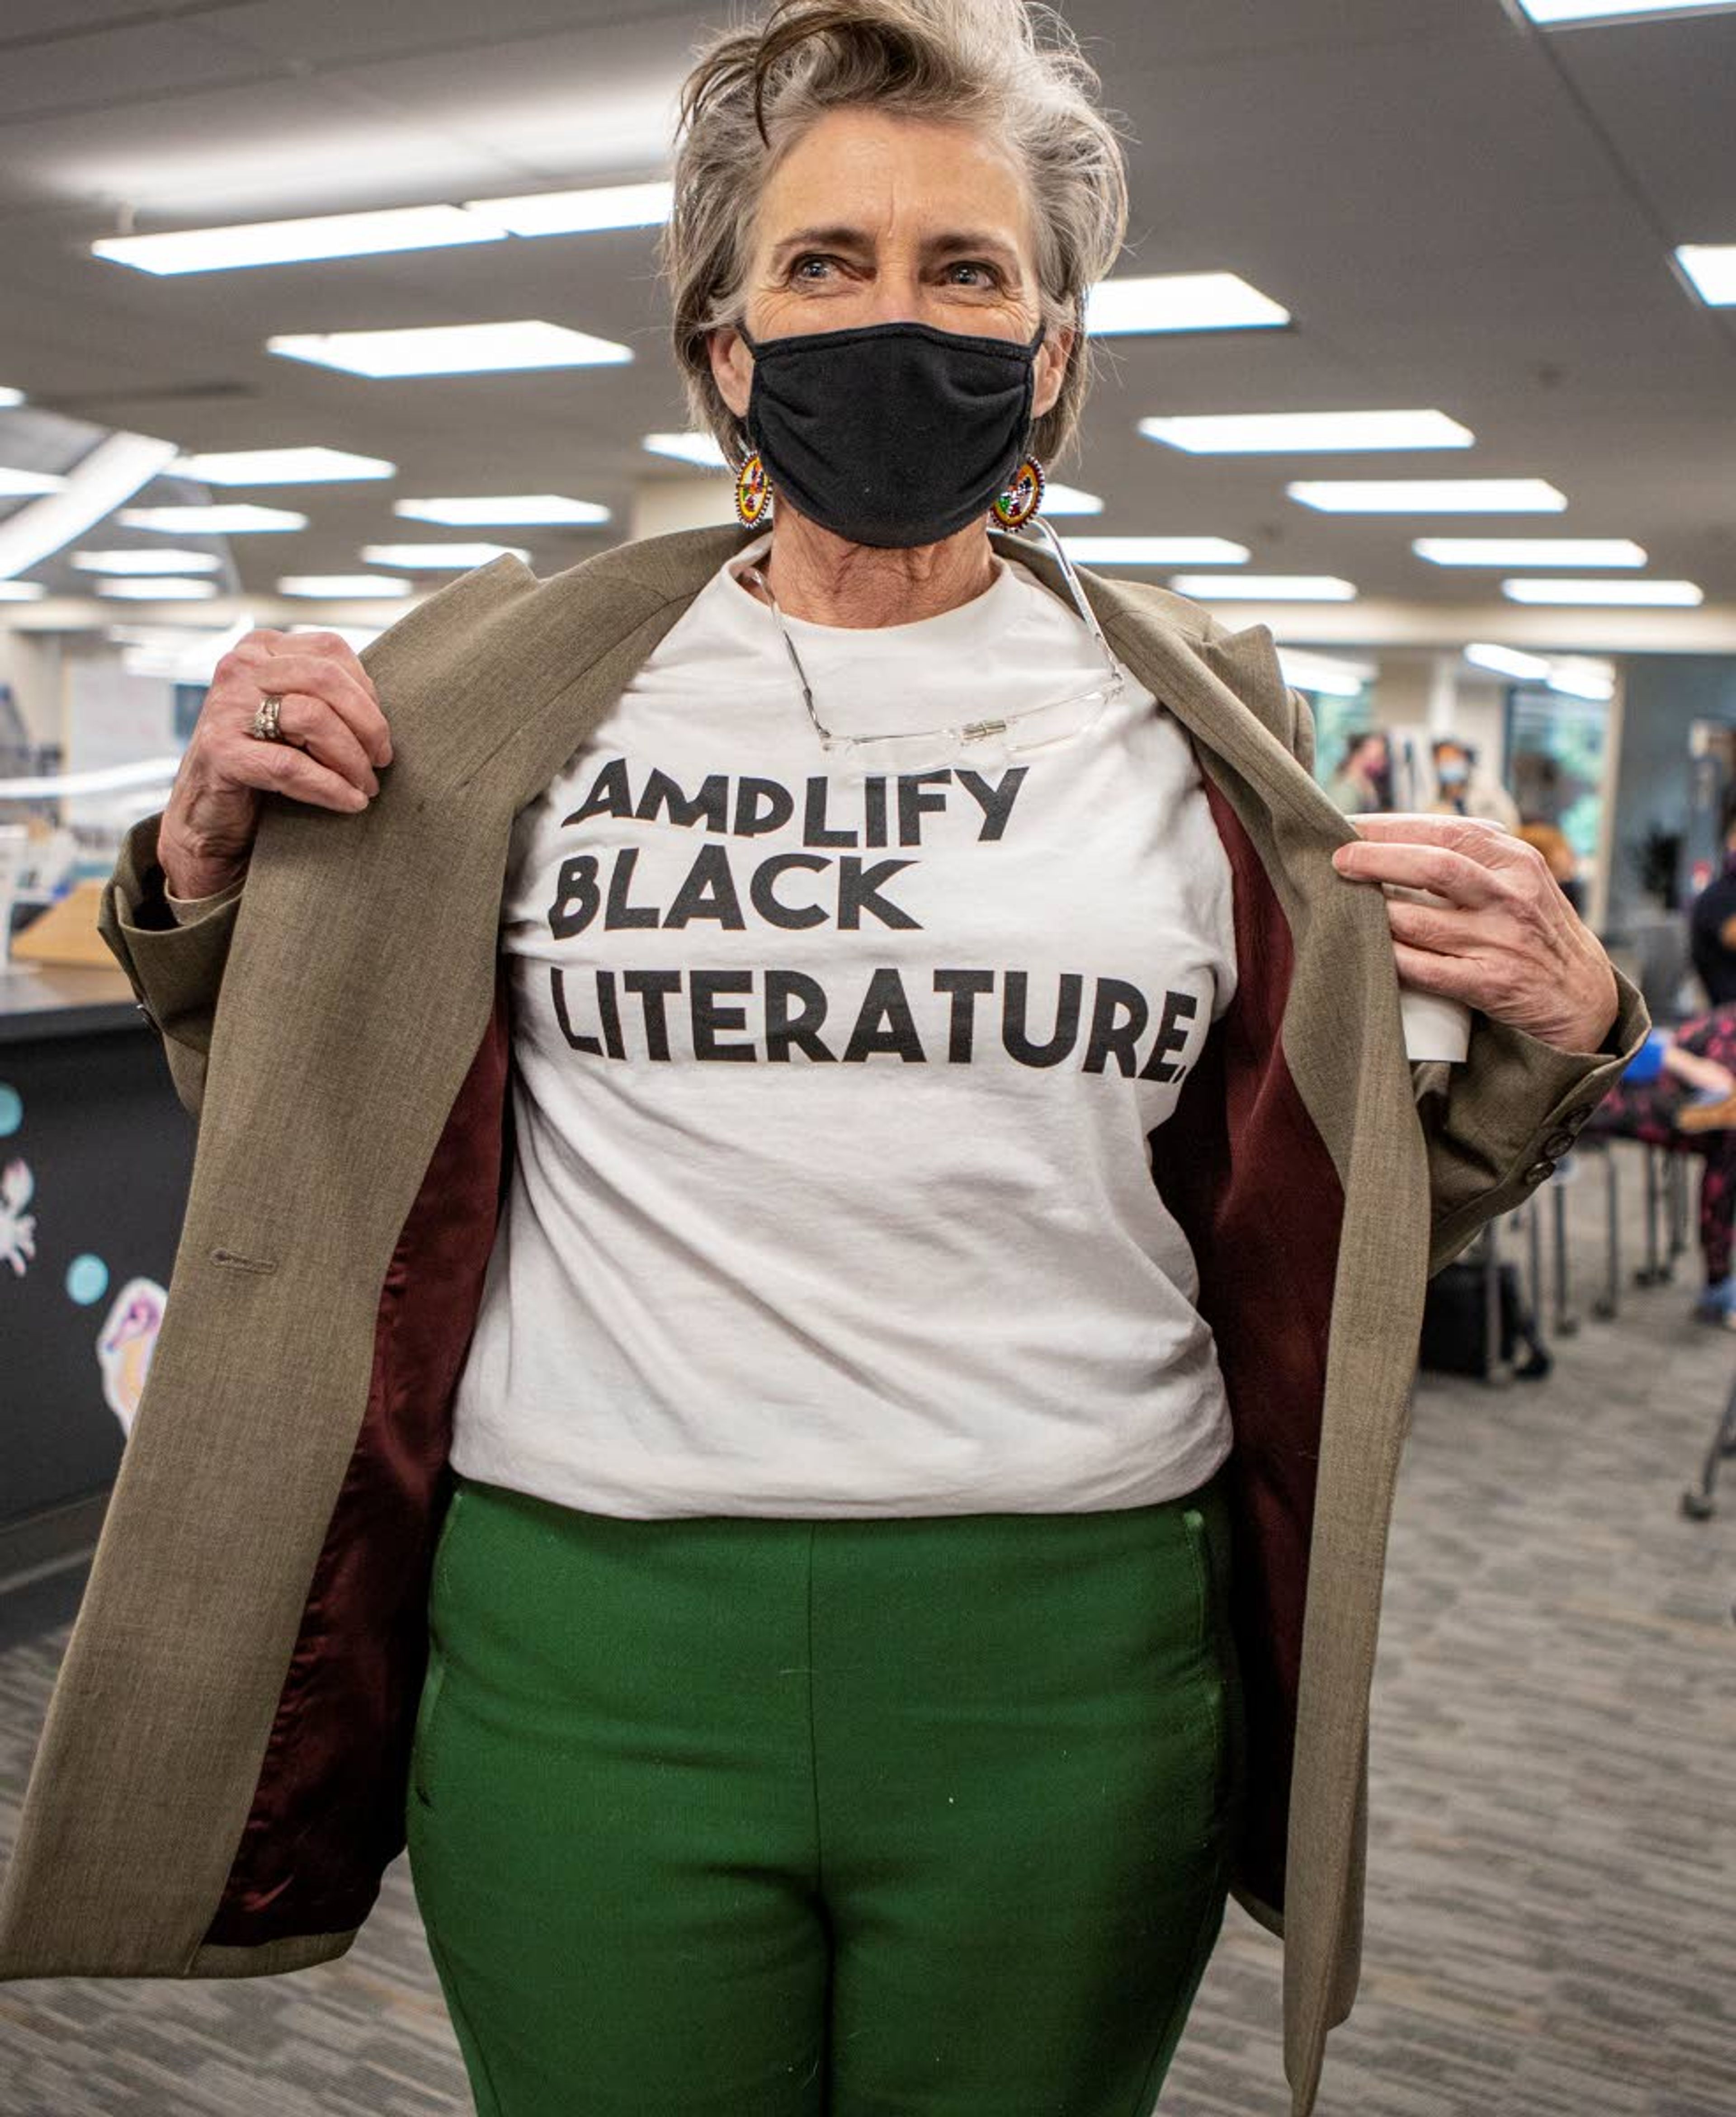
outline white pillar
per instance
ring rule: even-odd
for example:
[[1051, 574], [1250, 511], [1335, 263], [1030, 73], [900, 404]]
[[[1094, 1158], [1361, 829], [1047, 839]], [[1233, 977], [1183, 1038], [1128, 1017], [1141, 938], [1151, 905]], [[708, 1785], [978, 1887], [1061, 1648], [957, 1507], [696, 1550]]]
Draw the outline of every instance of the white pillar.
[[720, 471], [690, 477], [648, 478], [639, 482], [634, 489], [629, 536], [632, 540], [673, 533], [682, 529], [736, 521], [733, 482], [727, 473]]

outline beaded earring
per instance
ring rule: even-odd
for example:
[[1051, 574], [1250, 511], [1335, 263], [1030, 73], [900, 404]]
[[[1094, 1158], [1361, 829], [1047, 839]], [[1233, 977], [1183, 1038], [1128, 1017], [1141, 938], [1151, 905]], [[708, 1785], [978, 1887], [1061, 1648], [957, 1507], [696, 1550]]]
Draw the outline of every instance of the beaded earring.
[[772, 509], [772, 491], [758, 450], [750, 454], [740, 469], [736, 482], [734, 497], [738, 519], [745, 527], [755, 528], [769, 517]]
[[1011, 531], [1020, 528], [1035, 516], [1041, 505], [1046, 489], [1046, 477], [1041, 461], [1033, 455], [1026, 458], [1018, 467], [1011, 482], [994, 500], [990, 512], [999, 525]]

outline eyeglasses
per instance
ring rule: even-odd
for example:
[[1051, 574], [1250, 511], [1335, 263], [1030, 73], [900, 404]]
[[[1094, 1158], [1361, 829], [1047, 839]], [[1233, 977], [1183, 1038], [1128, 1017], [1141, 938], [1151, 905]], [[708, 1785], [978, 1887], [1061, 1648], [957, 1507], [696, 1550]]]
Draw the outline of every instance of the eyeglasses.
[[756, 563], [741, 569], [741, 577], [755, 581], [769, 601], [796, 676], [809, 716], [827, 754], [847, 769], [911, 771], [953, 762], [997, 766], [1014, 759], [1053, 748], [1087, 731], [1125, 689], [1125, 679], [1058, 538], [1046, 523], [1037, 518], [1035, 525], [1048, 540], [1077, 607], [1105, 657], [1106, 675], [1091, 687], [1056, 702], [1000, 717], [986, 718], [919, 731], [861, 736], [841, 735], [826, 728], [818, 718], [809, 681], [769, 584]]

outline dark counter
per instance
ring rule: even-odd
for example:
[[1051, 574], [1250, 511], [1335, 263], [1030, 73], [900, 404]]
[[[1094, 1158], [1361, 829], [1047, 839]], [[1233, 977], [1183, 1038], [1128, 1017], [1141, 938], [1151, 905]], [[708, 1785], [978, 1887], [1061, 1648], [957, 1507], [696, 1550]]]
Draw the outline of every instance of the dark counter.
[[14, 965], [0, 972], [0, 1580], [44, 1569], [88, 1542], [119, 1462], [175, 1260], [191, 1176], [196, 1128], [176, 1097], [162, 1048], [119, 967]]
[[0, 1043], [138, 1027], [142, 1022], [130, 983], [118, 965], [92, 966], [30, 964], [16, 962], [0, 969]]

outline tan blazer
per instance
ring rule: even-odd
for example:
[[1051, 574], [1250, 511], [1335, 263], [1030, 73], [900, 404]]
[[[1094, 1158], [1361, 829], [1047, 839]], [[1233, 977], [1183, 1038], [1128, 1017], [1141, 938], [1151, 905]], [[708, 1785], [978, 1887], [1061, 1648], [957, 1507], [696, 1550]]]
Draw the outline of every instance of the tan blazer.
[[[147, 884], [159, 817], [134, 827], [104, 894], [101, 930], [160, 1032], [179, 1096], [201, 1121], [192, 1184], [164, 1320], [34, 1766], [0, 1902], [0, 1976], [242, 1976], [295, 1970], [346, 1953], [401, 1847], [408, 1753], [424, 1665], [429, 1557], [447, 1494], [450, 1409], [511, 1165], [508, 1021], [496, 930], [512, 820], [563, 766], [708, 579], [752, 534], [730, 524], [621, 545], [544, 582], [508, 556], [449, 584], [367, 650], [396, 749], [375, 804], [353, 816], [268, 797], [244, 888], [182, 929]], [[1604, 1054], [1566, 1054], [1479, 1016], [1464, 1067], [1407, 1062], [1383, 895], [1335, 873], [1329, 855], [1355, 834], [1311, 776], [1312, 723], [1261, 625], [1231, 634], [1177, 595], [1079, 570], [1113, 648], [1190, 734], [1234, 874], [1240, 989], [1153, 1145], [1152, 1176], [1193, 1242], [1236, 1431], [1230, 1480], [1237, 1546], [1232, 1615], [1248, 1700], [1249, 1802], [1233, 1885], [1238, 1902], [1284, 1943], [1284, 2051], [1297, 2117], [1313, 2108], [1326, 2033], [1349, 2013], [1360, 1971], [1369, 1695], [1395, 1470], [1409, 1418], [1425, 1279], [1542, 1182], [1651, 1027], [1631, 982]], [[1064, 594], [1053, 556], [1015, 536], [996, 548]]]

